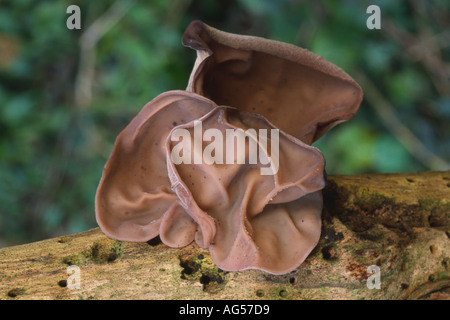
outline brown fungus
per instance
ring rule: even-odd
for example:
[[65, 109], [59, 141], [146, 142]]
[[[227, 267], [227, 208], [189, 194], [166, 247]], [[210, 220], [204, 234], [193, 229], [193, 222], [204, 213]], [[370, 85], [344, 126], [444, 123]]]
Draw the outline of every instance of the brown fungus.
[[[145, 242], [157, 236], [161, 224], [165, 225], [164, 216], [178, 216], [183, 209], [179, 204], [176, 194], [172, 192], [170, 181], [167, 174], [165, 143], [167, 137], [173, 127], [174, 122], [181, 124], [186, 123], [202, 116], [217, 107], [212, 101], [197, 95], [183, 91], [170, 91], [160, 95], [147, 104], [121, 133], [117, 138], [112, 152], [103, 170], [103, 175], [97, 190], [95, 202], [97, 222], [105, 234], [114, 239], [125, 241], [140, 241]], [[194, 228], [190, 220], [181, 215], [179, 224]], [[176, 246], [182, 246], [189, 243], [181, 242]]]
[[338, 123], [348, 120], [357, 112], [362, 99], [362, 91], [358, 84], [340, 68], [308, 50], [290, 44], [258, 37], [234, 34], [221, 31], [211, 27], [200, 21], [193, 21], [186, 30], [182, 40], [183, 44], [197, 50], [197, 59], [191, 74], [187, 90], [194, 92], [209, 98], [219, 105], [231, 106], [241, 110], [261, 114], [277, 127], [308, 144], [313, 142]]
[[[169, 176], [172, 183], [172, 187], [186, 211], [200, 225], [195, 238], [198, 245], [205, 248], [209, 247], [213, 259], [220, 268], [230, 271], [249, 269], [258, 269], [279, 274], [291, 271], [299, 265], [316, 245], [320, 235], [322, 202], [320, 190], [324, 187], [324, 160], [322, 154], [316, 149], [280, 131], [278, 141], [279, 164], [274, 164], [272, 147], [261, 146], [261, 137], [252, 134], [261, 130], [274, 133], [277, 129], [261, 116], [223, 107], [218, 107], [200, 119], [204, 133], [211, 129], [216, 130], [215, 140], [223, 139], [218, 145], [226, 145], [229, 134], [238, 131], [245, 136], [245, 162], [238, 164], [237, 153], [229, 163], [209, 164], [204, 161], [194, 165], [194, 158], [190, 159], [189, 164], [175, 164], [171, 155], [175, 142], [167, 138], [167, 156]], [[195, 134], [195, 121], [175, 128], [172, 132], [182, 129], [187, 130], [192, 138]], [[258, 145], [258, 162], [250, 165], [251, 145]], [[262, 167], [270, 169], [272, 174], [261, 174]], [[203, 155], [211, 143], [202, 146]]]
[[[96, 216], [98, 224], [106, 235], [117, 240], [145, 242], [159, 235], [164, 244], [173, 247], [182, 247], [194, 241], [203, 248], [208, 248], [215, 263], [224, 270], [258, 269], [277, 274], [286, 273], [298, 267], [316, 245], [320, 237], [322, 201], [321, 190], [324, 186], [324, 159], [320, 151], [309, 145], [333, 126], [352, 117], [357, 110], [362, 98], [361, 89], [345, 72], [309, 51], [287, 44], [261, 38], [228, 34], [196, 21], [189, 25], [183, 37], [183, 43], [197, 50], [197, 59], [186, 91], [170, 91], [162, 94], [148, 103], [119, 135], [105, 167], [96, 195]], [[244, 132], [243, 153], [233, 149], [230, 157], [226, 136], [230, 132]], [[205, 139], [207, 131], [215, 133]], [[270, 131], [270, 136], [260, 135]], [[195, 161], [200, 154], [201, 162]], [[252, 158], [257, 152], [257, 161]]]

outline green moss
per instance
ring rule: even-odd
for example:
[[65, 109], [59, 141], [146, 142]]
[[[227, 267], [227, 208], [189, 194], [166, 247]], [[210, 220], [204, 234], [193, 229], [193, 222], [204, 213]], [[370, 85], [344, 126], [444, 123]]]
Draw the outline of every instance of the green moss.
[[264, 290], [260, 289], [257, 289], [255, 293], [257, 297], [264, 297], [265, 293]]
[[369, 191], [363, 188], [361, 188], [357, 190], [356, 195], [358, 200], [354, 202], [358, 205], [370, 208], [375, 208], [382, 205], [394, 205], [395, 203], [395, 198], [390, 198], [377, 192]]
[[134, 272], [139, 270], [143, 268], [142, 267], [141, 265], [133, 265], [129, 267], [128, 270], [130, 272]]
[[69, 236], [64, 236], [60, 238], [56, 241], [59, 243], [67, 243], [71, 241], [73, 239]]
[[419, 199], [419, 208], [424, 212], [428, 219], [428, 222], [431, 227], [441, 227], [449, 225], [450, 217], [450, 203], [445, 203], [438, 199]]
[[270, 288], [264, 295], [264, 299], [271, 300], [275, 300], [290, 299], [294, 298], [293, 296], [292, 289], [291, 291], [286, 289], [285, 287], [276, 287], [274, 288]]
[[76, 254], [72, 254], [63, 258], [62, 261], [64, 263], [70, 266], [73, 265], [81, 265], [87, 258], [85, 254], [83, 253], [78, 253]]
[[115, 261], [121, 258], [123, 253], [122, 248], [122, 241], [111, 240], [107, 239], [107, 240], [98, 241], [94, 242], [90, 248], [78, 253], [67, 256], [62, 259], [62, 262], [69, 265], [80, 265], [87, 260], [91, 260], [97, 263], [106, 263]]
[[217, 267], [209, 255], [201, 253], [199, 253], [185, 255], [180, 257], [180, 266], [184, 268], [181, 273], [181, 278], [186, 280], [199, 281], [203, 286], [203, 290], [212, 293], [216, 293], [224, 288], [228, 280], [227, 273]]
[[438, 199], [419, 199], [419, 204], [420, 208], [421, 208], [428, 211], [437, 211], [448, 217], [450, 213], [450, 202], [443, 202], [442, 200]]
[[[441, 200], [437, 199], [419, 199], [418, 201], [420, 207], [426, 210], [432, 210], [438, 207], [442, 206]], [[450, 205], [449, 206], [450, 208]]]
[[446, 281], [448, 287], [449, 285], [450, 287], [450, 272], [446, 271], [442, 271], [444, 272], [438, 272], [429, 276], [429, 280], [436, 281]]
[[283, 289], [282, 288], [279, 292], [279, 296], [283, 298], [287, 298], [288, 296], [288, 294], [287, 290]]
[[98, 263], [103, 263], [116, 261], [122, 257], [122, 241], [114, 241], [111, 243], [108, 241], [97, 241], [92, 245], [91, 250], [90, 258], [94, 261]]

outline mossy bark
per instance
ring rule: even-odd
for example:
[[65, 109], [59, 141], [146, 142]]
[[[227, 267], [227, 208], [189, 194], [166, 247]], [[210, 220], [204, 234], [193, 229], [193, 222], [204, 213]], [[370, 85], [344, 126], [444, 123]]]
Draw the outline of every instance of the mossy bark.
[[[181, 249], [169, 248], [156, 239], [147, 243], [120, 242], [109, 239], [97, 228], [88, 231], [33, 243], [0, 249], [0, 299], [290, 299], [449, 299], [450, 292], [450, 171], [401, 174], [380, 174], [341, 176], [329, 176], [324, 191], [323, 229], [319, 244], [298, 269], [286, 275], [273, 275], [259, 271], [225, 272], [215, 266], [208, 252], [193, 244]], [[78, 265], [80, 289], [70, 286], [73, 279], [67, 269], [69, 265]], [[379, 290], [375, 287], [379, 278]]]

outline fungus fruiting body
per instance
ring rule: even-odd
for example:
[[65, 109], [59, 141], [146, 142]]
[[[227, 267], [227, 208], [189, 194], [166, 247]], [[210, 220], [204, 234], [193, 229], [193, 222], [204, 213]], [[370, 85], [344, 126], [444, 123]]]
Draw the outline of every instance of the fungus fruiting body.
[[229, 271], [258, 269], [277, 274], [287, 273], [298, 267], [316, 245], [320, 237], [325, 161], [319, 150], [310, 145], [334, 125], [351, 118], [357, 110], [362, 98], [362, 91], [352, 78], [339, 68], [307, 50], [291, 45], [261, 38], [226, 33], [208, 26], [199, 21], [193, 21], [188, 27], [183, 37], [183, 44], [197, 50], [197, 57], [186, 91], [167, 91], [149, 102], [119, 135], [105, 167], [96, 195], [96, 217], [99, 225], [105, 234], [112, 238], [125, 241], [147, 241], [159, 235], [164, 244], [173, 247], [182, 247], [194, 241], [203, 248], [208, 248], [214, 261], [221, 269]]
[[316, 140], [335, 125], [351, 118], [357, 111], [362, 98], [362, 92], [358, 84], [340, 68], [308, 50], [290, 44], [258, 37], [232, 34], [215, 29], [199, 21], [193, 21], [185, 31], [182, 41], [184, 45], [196, 50], [197, 58], [189, 80], [187, 90], [209, 98], [219, 105], [227, 105], [241, 110], [259, 114], [265, 117], [278, 128], [308, 144]]

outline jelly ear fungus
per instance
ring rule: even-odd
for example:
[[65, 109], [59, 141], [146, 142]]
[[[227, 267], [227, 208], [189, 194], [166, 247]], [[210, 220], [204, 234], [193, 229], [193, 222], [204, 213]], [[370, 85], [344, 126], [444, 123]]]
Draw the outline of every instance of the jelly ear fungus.
[[231, 106], [244, 111], [260, 114], [281, 130], [309, 144], [313, 142], [338, 123], [348, 120], [357, 112], [363, 96], [360, 86], [340, 68], [308, 50], [290, 44], [258, 37], [234, 34], [221, 31], [207, 25], [200, 21], [193, 21], [186, 29], [182, 41], [184, 45], [197, 51], [197, 58], [188, 83], [187, 90], [197, 93], [210, 99], [219, 105]]

